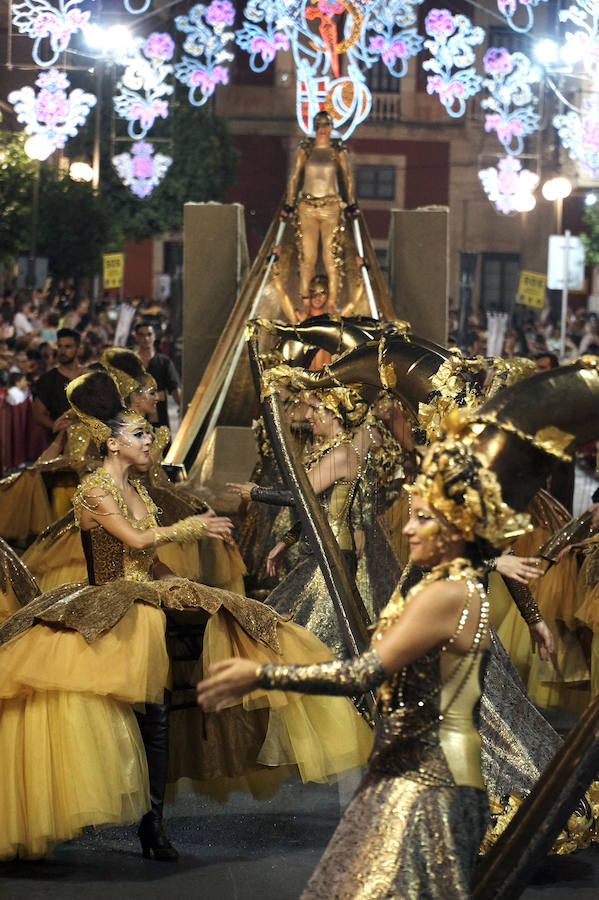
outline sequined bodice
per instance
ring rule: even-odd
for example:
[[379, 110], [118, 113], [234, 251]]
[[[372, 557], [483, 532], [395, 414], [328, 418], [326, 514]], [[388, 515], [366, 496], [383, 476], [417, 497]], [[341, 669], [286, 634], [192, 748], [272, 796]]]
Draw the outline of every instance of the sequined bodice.
[[337, 175], [337, 159], [335, 150], [331, 147], [319, 147], [315, 146], [311, 151], [304, 167], [304, 180], [302, 193], [317, 198], [338, 195]]
[[[413, 768], [415, 778], [432, 784], [447, 778], [447, 767], [456, 784], [484, 788], [480, 766], [480, 738], [478, 732], [478, 711], [488, 651], [481, 650], [481, 642], [486, 632], [488, 621], [488, 604], [485, 599], [481, 603], [479, 625], [470, 651], [465, 655], [453, 653], [448, 647], [435, 649], [419, 658], [385, 681], [378, 692], [377, 705], [378, 716], [375, 742], [370, 767], [388, 773]], [[391, 624], [401, 613], [404, 603], [397, 590], [381, 617], [381, 622]], [[474, 570], [464, 568], [450, 577], [466, 578], [469, 593], [475, 591], [484, 597], [484, 589]], [[422, 759], [429, 757], [434, 747], [441, 750], [444, 763], [437, 772], [429, 760], [425, 765]], [[407, 594], [406, 602], [423, 587], [422, 581]], [[387, 629], [384, 624], [377, 629], [372, 646]], [[466, 620], [463, 612], [456, 634]]]
[[[151, 581], [154, 558], [154, 549], [133, 549], [100, 526], [80, 531], [88, 572], [88, 577], [90, 584], [98, 585], [107, 583], [118, 578], [125, 578], [130, 581], [146, 582]], [[130, 513], [114, 480], [104, 469], [98, 469], [83, 479], [74, 496], [73, 501], [76, 523], [80, 523], [81, 511], [86, 505], [85, 496], [92, 490], [98, 488], [114, 498], [122, 514], [133, 527], [140, 530], [156, 527], [155, 513], [158, 510], [140, 481], [131, 481], [147, 509], [147, 515], [141, 519], [135, 519]]]

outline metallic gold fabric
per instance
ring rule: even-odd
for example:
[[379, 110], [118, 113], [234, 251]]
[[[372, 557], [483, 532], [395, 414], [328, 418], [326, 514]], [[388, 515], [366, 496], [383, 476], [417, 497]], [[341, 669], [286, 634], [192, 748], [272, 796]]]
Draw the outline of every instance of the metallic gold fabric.
[[[378, 691], [376, 736], [366, 775], [303, 894], [304, 900], [364, 900], [442, 898], [469, 898], [473, 868], [488, 819], [488, 801], [480, 780], [480, 764], [476, 772], [473, 747], [478, 738], [473, 720], [480, 695], [485, 654], [479, 650], [486, 631], [488, 607], [478, 573], [461, 560], [448, 567], [438, 567], [411, 590], [405, 602], [411, 602], [424, 585], [441, 578], [464, 579], [468, 590], [467, 610], [474, 595], [480, 598], [479, 625], [470, 652], [463, 657], [435, 649], [383, 681]], [[294, 690], [314, 689], [319, 685], [323, 693], [349, 693], [380, 680], [381, 674], [372, 650], [358, 661], [298, 668], [292, 673], [289, 667], [261, 670], [270, 687], [281, 685]], [[404, 602], [397, 596], [387, 605], [372, 644], [400, 617]]]
[[341, 695], [360, 695], [379, 686], [385, 680], [386, 674], [377, 651], [373, 649], [351, 660], [337, 661], [310, 666], [302, 666], [282, 664], [261, 666], [258, 671], [258, 685], [267, 689], [298, 690], [302, 693]]

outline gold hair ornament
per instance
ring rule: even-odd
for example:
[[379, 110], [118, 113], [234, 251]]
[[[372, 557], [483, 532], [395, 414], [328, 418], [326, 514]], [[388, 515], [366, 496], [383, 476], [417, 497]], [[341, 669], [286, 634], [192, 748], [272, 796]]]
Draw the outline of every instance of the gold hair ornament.
[[94, 416], [87, 414], [76, 406], [71, 397], [74, 390], [84, 383], [89, 376], [89, 373], [85, 373], [71, 381], [67, 386], [66, 391], [66, 395], [71, 407], [77, 415], [82, 423], [87, 427], [95, 444], [99, 447], [105, 440], [111, 436], [111, 428], [103, 422]]
[[526, 513], [518, 513], [504, 502], [498, 477], [471, 451], [472, 434], [469, 430], [470, 423], [466, 417], [455, 410], [444, 423], [446, 438], [432, 445], [423, 459], [421, 470], [413, 485], [405, 487], [408, 492], [415, 493], [459, 530], [466, 541], [472, 541], [477, 537], [483, 538], [496, 547], [502, 547], [520, 535], [530, 530], [530, 516]]

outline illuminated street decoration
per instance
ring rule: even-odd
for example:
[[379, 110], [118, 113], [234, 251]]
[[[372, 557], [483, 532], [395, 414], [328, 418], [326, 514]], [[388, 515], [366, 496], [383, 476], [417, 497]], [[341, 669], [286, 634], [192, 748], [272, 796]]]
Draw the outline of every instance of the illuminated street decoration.
[[425, 20], [425, 29], [430, 38], [423, 43], [433, 58], [423, 61], [423, 69], [435, 73], [427, 77], [427, 94], [438, 94], [441, 102], [451, 117], [458, 117], [464, 114], [466, 107], [466, 100], [481, 90], [482, 78], [477, 74], [474, 66], [475, 58], [473, 47], [482, 43], [485, 38], [484, 29], [474, 25], [465, 15], [452, 15], [448, 9], [431, 9]]
[[521, 162], [518, 158], [510, 156], [499, 159], [497, 168], [491, 167], [478, 172], [479, 178], [485, 192], [498, 211], [504, 214], [523, 211], [534, 207], [535, 203], [533, 193], [539, 182], [539, 176], [527, 170], [523, 170]]
[[481, 108], [491, 111], [485, 115], [485, 132], [494, 132], [508, 154], [517, 155], [523, 152], [525, 138], [539, 128], [540, 116], [535, 111], [536, 99], [531, 86], [539, 82], [541, 75], [540, 70], [521, 52], [510, 53], [504, 48], [489, 48], [482, 62], [486, 76], [482, 84], [490, 94], [481, 101]]
[[132, 139], [139, 140], [145, 136], [158, 117], [166, 119], [168, 115], [168, 101], [163, 98], [173, 93], [174, 87], [165, 80], [173, 73], [173, 66], [167, 62], [172, 58], [175, 48], [174, 42], [168, 33], [153, 32], [147, 39], [139, 38], [134, 41], [126, 58], [120, 61], [127, 67], [117, 85], [117, 92], [114, 98], [114, 107], [117, 114], [128, 122], [128, 133]]
[[[60, 55], [68, 46], [72, 35], [89, 23], [90, 11], [82, 11], [79, 7], [83, 0], [59, 0], [58, 8], [46, 0], [24, 0], [13, 5], [13, 24], [19, 32], [32, 38], [34, 42], [32, 53], [35, 63], [41, 67], [51, 66], [57, 62]], [[44, 57], [41, 53], [42, 48], [51, 51]]]
[[228, 0], [215, 0], [207, 6], [198, 3], [189, 11], [189, 15], [175, 17], [176, 28], [186, 35], [183, 45], [184, 55], [181, 61], [175, 65], [175, 77], [189, 88], [189, 102], [196, 106], [201, 106], [212, 96], [217, 84], [228, 84], [229, 77], [228, 64], [235, 58], [227, 47], [234, 39], [235, 34], [227, 29], [235, 23], [235, 9]]
[[151, 4], [151, 0], [141, 0], [141, 5], [135, 6], [131, 4], [130, 0], [124, 0], [124, 6], [127, 11], [128, 12], [133, 15], [137, 15], [142, 13], [148, 10]]
[[534, 13], [533, 9], [542, 2], [548, 2], [548, 0], [497, 0], [497, 6], [499, 11], [505, 18], [510, 27], [515, 31], [521, 33], [528, 33], [534, 24]]
[[581, 114], [576, 111], [571, 111], [565, 114], [555, 116], [553, 122], [563, 145], [569, 152], [570, 157], [579, 163], [583, 170], [593, 178], [599, 178], [599, 94], [586, 98], [583, 102]]
[[40, 90], [36, 92], [30, 85], [8, 94], [8, 100], [14, 107], [18, 120], [25, 125], [25, 132], [30, 135], [38, 135], [46, 141], [50, 153], [65, 146], [68, 138], [76, 135], [79, 127], [84, 124], [90, 110], [96, 103], [96, 97], [79, 89], [75, 89], [67, 93], [70, 83], [66, 74], [54, 68], [40, 73], [35, 83]]
[[137, 141], [131, 149], [131, 153], [127, 152], [116, 155], [111, 160], [124, 185], [130, 188], [133, 193], [140, 198], [148, 196], [165, 175], [172, 162], [172, 158], [162, 154], [154, 154], [154, 148], [151, 143], [144, 141]]

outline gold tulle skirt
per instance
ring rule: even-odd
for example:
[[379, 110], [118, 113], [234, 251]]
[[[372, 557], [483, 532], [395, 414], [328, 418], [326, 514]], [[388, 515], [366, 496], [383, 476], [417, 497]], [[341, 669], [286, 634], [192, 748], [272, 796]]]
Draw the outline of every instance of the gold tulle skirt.
[[76, 836], [85, 825], [134, 823], [149, 807], [147, 767], [143, 745], [131, 704], [161, 701], [168, 676], [168, 664], [164, 636], [164, 613], [146, 604], [134, 604], [113, 629], [89, 645], [76, 631], [58, 631], [41, 624], [0, 647], [0, 806], [3, 815], [0, 827], [0, 859], [17, 855], [32, 858], [45, 856], [53, 845]]
[[139, 729], [131, 707], [97, 695], [62, 691], [58, 692], [36, 692], [29, 697], [0, 701], [0, 804], [2, 811], [2, 824], [0, 828], [0, 860], [13, 857], [36, 858], [45, 856], [54, 845], [77, 836], [86, 825], [125, 824], [137, 821], [149, 807], [147, 764]]
[[[164, 689], [169, 685], [169, 665], [165, 641], [165, 615], [160, 608], [136, 601], [113, 627], [89, 644], [78, 632], [37, 624], [0, 647], [0, 805], [0, 858], [44, 856], [54, 844], [72, 838], [86, 825], [123, 824], [137, 820], [148, 807], [145, 755], [131, 706], [162, 701]], [[233, 790], [249, 790], [257, 796], [272, 795], [283, 778], [297, 773], [305, 780], [324, 781], [366, 763], [373, 735], [349, 700], [258, 690], [221, 713], [204, 714], [198, 708], [172, 714], [170, 780], [191, 785], [219, 799]], [[280, 622], [277, 630], [281, 655], [248, 635], [224, 607], [210, 617], [205, 631], [203, 656], [193, 676], [199, 678], [211, 664], [236, 655], [260, 663], [298, 662], [308, 664], [330, 659], [330, 651], [312, 635], [292, 624]]]
[[[299, 775], [303, 781], [325, 782], [365, 764], [372, 746], [373, 733], [348, 699], [341, 697], [325, 697], [259, 689], [233, 703], [221, 712], [204, 714], [198, 712], [192, 721], [187, 720], [188, 729], [174, 727], [171, 745], [171, 770], [184, 771], [196, 789], [217, 799], [225, 797], [233, 790], [248, 790], [255, 796], [270, 796], [275, 792], [282, 779], [291, 775]], [[209, 676], [209, 665], [233, 657], [250, 659], [258, 665], [284, 662], [306, 664], [322, 662], [332, 659], [331, 651], [309, 632], [291, 623], [282, 623], [277, 631], [282, 652], [280, 656], [264, 644], [253, 642], [226, 610], [221, 610], [207, 623], [202, 657], [194, 674], [194, 680]], [[190, 755], [200, 733], [202, 737], [202, 754]]]
[[40, 471], [26, 469], [19, 474], [0, 480], [0, 536], [10, 541], [25, 541], [31, 534], [38, 534], [50, 525], [53, 520], [51, 505]]
[[[236, 546], [214, 539], [204, 539], [197, 543], [163, 545], [157, 549], [158, 558], [178, 576], [243, 595], [245, 566]], [[74, 583], [87, 580], [87, 570], [79, 531], [75, 526], [66, 527], [53, 539], [38, 539], [23, 553], [22, 558], [43, 592], [67, 583]]]

